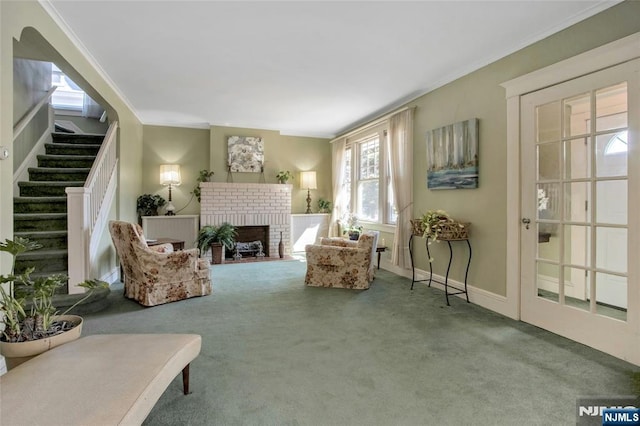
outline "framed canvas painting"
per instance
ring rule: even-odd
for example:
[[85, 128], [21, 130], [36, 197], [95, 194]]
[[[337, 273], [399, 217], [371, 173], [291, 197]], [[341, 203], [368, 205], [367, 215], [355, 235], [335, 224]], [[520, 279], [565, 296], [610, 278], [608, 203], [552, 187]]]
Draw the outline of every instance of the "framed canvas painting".
[[427, 132], [426, 138], [427, 158], [427, 188], [432, 189], [455, 189], [478, 188], [478, 119], [470, 119], [432, 130]]
[[263, 169], [264, 159], [264, 150], [263, 139], [259, 137], [230, 136], [228, 139], [228, 164], [230, 172], [256, 172], [261, 173]]

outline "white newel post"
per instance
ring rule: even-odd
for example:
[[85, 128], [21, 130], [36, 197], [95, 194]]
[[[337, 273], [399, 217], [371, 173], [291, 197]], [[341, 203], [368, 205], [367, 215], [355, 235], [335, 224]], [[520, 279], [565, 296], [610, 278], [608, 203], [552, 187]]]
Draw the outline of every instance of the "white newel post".
[[[66, 187], [67, 199], [68, 223], [68, 246], [70, 250], [68, 254], [69, 284], [68, 293], [73, 294], [83, 293], [85, 289], [76, 285], [88, 279], [89, 275], [89, 265], [90, 209], [89, 205], [91, 192], [88, 188], [78, 187]], [[71, 248], [74, 248], [74, 252], [71, 252]]]

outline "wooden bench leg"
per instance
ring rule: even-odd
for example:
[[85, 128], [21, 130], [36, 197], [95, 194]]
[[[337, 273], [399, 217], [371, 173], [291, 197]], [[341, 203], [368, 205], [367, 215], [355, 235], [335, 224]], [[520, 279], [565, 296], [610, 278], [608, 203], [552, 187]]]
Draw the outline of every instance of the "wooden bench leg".
[[183, 391], [184, 395], [190, 394], [189, 389], [189, 370], [190, 364], [187, 364], [185, 368], [182, 370], [183, 386]]

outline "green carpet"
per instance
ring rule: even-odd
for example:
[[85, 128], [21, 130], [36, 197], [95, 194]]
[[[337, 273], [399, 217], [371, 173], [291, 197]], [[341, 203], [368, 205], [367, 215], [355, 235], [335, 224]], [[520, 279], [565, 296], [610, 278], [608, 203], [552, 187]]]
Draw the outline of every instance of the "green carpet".
[[121, 284], [114, 287], [107, 310], [85, 316], [83, 335], [110, 333], [197, 333], [203, 336], [202, 352], [191, 366], [191, 395], [182, 396], [180, 376], [175, 379], [154, 408], [144, 424], [153, 425], [509, 425], [517, 424], [574, 425], [577, 397], [629, 395], [632, 371], [638, 368], [600, 352], [529, 325], [506, 318], [454, 297], [447, 308], [443, 292], [420, 284], [410, 292], [411, 281], [381, 269], [368, 291], [304, 287], [305, 262], [295, 260], [213, 266], [213, 295], [145, 309], [122, 296]]

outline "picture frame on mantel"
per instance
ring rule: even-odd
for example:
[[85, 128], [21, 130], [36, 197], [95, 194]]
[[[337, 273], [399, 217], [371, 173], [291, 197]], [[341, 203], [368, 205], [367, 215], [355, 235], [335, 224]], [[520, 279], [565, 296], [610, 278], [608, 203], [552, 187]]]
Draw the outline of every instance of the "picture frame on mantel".
[[264, 157], [264, 143], [262, 137], [230, 136], [228, 139], [228, 162], [229, 172], [238, 172], [263, 173]]
[[427, 187], [434, 190], [451, 189], [472, 189], [478, 187], [478, 156], [479, 120], [475, 118], [428, 131], [426, 137], [427, 159]]

